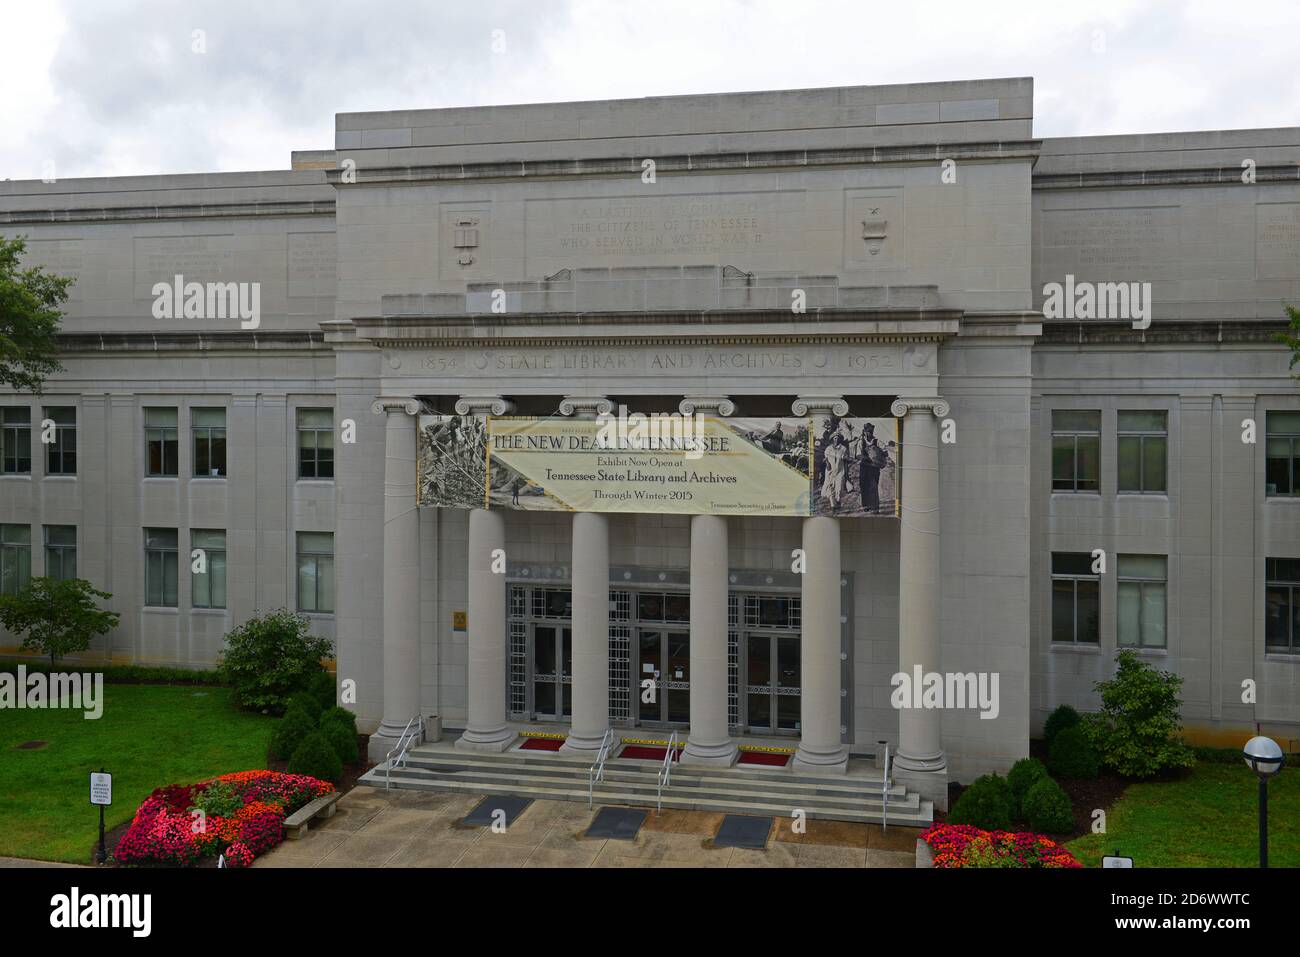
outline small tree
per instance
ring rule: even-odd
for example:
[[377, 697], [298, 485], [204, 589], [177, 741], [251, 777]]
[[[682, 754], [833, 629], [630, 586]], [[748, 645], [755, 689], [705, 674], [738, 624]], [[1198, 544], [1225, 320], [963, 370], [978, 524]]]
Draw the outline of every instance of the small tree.
[[1290, 349], [1292, 355], [1288, 366], [1293, 369], [1300, 360], [1300, 309], [1287, 305], [1283, 305], [1290, 319], [1288, 332], [1278, 333], [1275, 338]]
[[308, 618], [280, 609], [263, 616], [251, 618], [225, 636], [227, 644], [220, 666], [224, 678], [232, 685], [235, 702], [245, 708], [276, 714], [283, 712], [290, 697], [306, 689], [313, 676], [322, 670], [322, 660], [333, 658], [333, 649], [329, 640], [311, 633]]
[[1164, 770], [1191, 767], [1195, 760], [1193, 752], [1179, 737], [1182, 678], [1170, 672], [1156, 670], [1143, 662], [1134, 651], [1125, 649], [1116, 654], [1117, 672], [1113, 679], [1096, 683], [1095, 690], [1101, 695], [1102, 707], [1100, 714], [1087, 716], [1088, 732], [1105, 765], [1122, 775], [1132, 777], [1150, 777]]
[[46, 376], [63, 369], [57, 358], [57, 335], [62, 305], [68, 297], [68, 288], [75, 280], [47, 273], [39, 266], [21, 269], [20, 262], [26, 247], [24, 238], [7, 239], [0, 235], [0, 385], [8, 385], [18, 392], [40, 392]]
[[93, 639], [116, 627], [120, 619], [120, 614], [99, 608], [96, 599], [109, 599], [111, 594], [97, 590], [85, 579], [57, 579], [46, 577], [35, 577], [15, 595], [0, 597], [0, 624], [16, 635], [24, 635], [21, 646], [24, 650], [37, 650], [50, 657], [52, 667], [64, 655], [86, 650]]

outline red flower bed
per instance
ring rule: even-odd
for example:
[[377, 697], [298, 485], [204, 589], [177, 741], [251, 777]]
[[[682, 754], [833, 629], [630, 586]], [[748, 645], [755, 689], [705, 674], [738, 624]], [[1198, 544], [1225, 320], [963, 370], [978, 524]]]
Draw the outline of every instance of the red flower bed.
[[[156, 789], [138, 808], [132, 823], [119, 842], [112, 857], [119, 863], [193, 866], [203, 858], [225, 853], [230, 866], [248, 866], [254, 858], [282, 842], [284, 818], [314, 799], [335, 790], [329, 782], [307, 776], [265, 771], [248, 771], [229, 774], [192, 785], [172, 785]], [[202, 813], [195, 807], [208, 789], [215, 786], [227, 799], [226, 815]]]
[[1036, 868], [1078, 868], [1082, 866], [1069, 851], [1046, 836], [1028, 832], [987, 831], [967, 825], [934, 824], [919, 835], [934, 851], [933, 866], [937, 868], [985, 867]]

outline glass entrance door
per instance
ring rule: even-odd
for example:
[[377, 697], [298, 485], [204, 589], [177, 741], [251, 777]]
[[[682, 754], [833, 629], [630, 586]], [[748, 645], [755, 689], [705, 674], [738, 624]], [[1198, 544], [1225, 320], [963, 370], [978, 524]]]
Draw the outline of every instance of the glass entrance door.
[[[641, 723], [660, 723], [688, 726], [690, 717], [689, 632], [643, 629], [638, 632], [638, 718]], [[639, 685], [647, 679], [654, 680], [654, 695], [649, 695], [645, 687]]]
[[537, 624], [533, 628], [533, 710], [535, 719], [556, 720], [571, 717], [572, 655], [571, 629], [567, 627]]
[[749, 634], [747, 638], [746, 694], [747, 724], [751, 731], [761, 733], [792, 732], [800, 730], [801, 660], [800, 642], [797, 635]]

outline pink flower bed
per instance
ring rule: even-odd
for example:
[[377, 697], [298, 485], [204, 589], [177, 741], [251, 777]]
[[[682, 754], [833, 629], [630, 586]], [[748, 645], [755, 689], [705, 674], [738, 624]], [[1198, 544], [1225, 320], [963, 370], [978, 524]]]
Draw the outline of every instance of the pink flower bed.
[[1030, 832], [987, 831], [968, 825], [940, 824], [927, 828], [919, 837], [931, 847], [934, 854], [933, 867], [938, 868], [985, 867], [1034, 868], [1078, 868], [1082, 866], [1070, 852], [1048, 837]]
[[[255, 858], [281, 843], [285, 817], [318, 797], [334, 791], [332, 783], [307, 776], [265, 771], [248, 771], [228, 774], [192, 785], [172, 785], [155, 790], [138, 808], [133, 821], [113, 852], [114, 861], [125, 864], [166, 864], [191, 867], [205, 858], [225, 854], [229, 867], [249, 866]], [[233, 792], [234, 807], [225, 814], [199, 814], [194, 810], [196, 801], [213, 784]]]

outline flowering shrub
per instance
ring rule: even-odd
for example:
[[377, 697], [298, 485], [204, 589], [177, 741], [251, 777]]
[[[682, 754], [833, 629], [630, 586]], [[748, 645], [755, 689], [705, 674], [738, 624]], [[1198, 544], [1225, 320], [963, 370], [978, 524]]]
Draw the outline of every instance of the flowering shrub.
[[284, 818], [313, 800], [334, 790], [333, 784], [312, 777], [261, 770], [232, 773], [192, 785], [172, 785], [156, 789], [139, 807], [133, 820], [113, 854], [115, 861], [126, 864], [163, 864], [192, 867], [202, 859], [225, 853], [229, 866], [248, 866], [254, 858], [282, 842]]
[[1082, 866], [1067, 850], [1045, 836], [1028, 832], [987, 831], [968, 825], [934, 824], [919, 835], [934, 851], [933, 866], [937, 868], [986, 867], [1031, 868], [1078, 868]]

